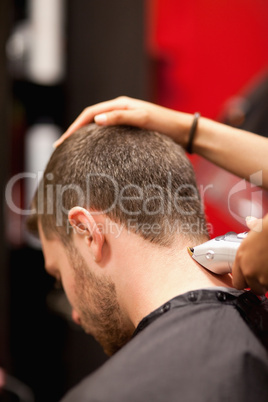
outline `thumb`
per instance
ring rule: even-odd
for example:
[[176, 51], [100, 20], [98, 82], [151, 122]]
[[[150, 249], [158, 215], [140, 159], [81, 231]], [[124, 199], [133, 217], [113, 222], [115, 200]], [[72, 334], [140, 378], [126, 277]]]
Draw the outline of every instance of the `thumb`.
[[262, 219], [258, 219], [254, 217], [250, 216], [246, 218], [246, 223], [249, 229], [254, 231], [257, 232], [261, 232], [262, 230]]

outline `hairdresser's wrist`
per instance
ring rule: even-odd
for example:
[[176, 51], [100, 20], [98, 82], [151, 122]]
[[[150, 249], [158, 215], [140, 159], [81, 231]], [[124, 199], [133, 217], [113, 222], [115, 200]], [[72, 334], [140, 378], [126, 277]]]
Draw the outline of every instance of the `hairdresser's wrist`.
[[169, 110], [169, 115], [165, 116], [165, 121], [168, 125], [167, 129], [162, 132], [170, 137], [174, 140], [174, 141], [180, 145], [186, 150], [189, 141], [189, 137], [194, 115], [186, 113], [172, 110]]
[[[219, 127], [224, 125], [215, 122], [207, 118], [200, 116], [196, 119], [195, 114], [191, 114], [180, 112], [176, 112], [176, 118], [174, 121], [175, 125], [170, 127], [170, 131], [169, 135], [186, 150], [189, 149], [189, 141], [191, 141], [191, 153], [206, 157], [206, 154], [214, 152], [217, 147], [217, 143], [215, 140], [218, 134]], [[194, 122], [197, 125], [194, 129], [194, 135], [190, 138], [192, 131]]]
[[[228, 132], [229, 127], [223, 124], [214, 121], [204, 117], [199, 116], [198, 122], [192, 144], [192, 152], [201, 156], [207, 159], [210, 159], [212, 155], [217, 155], [217, 153], [222, 153], [226, 145], [225, 137], [229, 134]], [[229, 149], [229, 143], [228, 146]]]
[[[210, 125], [214, 122], [210, 120], [201, 116], [201, 115], [195, 120], [195, 114], [191, 114], [180, 112], [176, 112], [176, 117], [175, 126], [170, 133], [170, 136], [186, 150], [189, 149], [189, 143], [191, 140], [191, 153], [195, 153], [201, 155], [206, 152], [209, 147], [210, 149], [210, 141], [213, 147], [213, 137], [214, 133], [212, 127], [212, 133]], [[194, 129], [194, 135], [190, 138], [194, 123], [196, 123], [196, 127]]]

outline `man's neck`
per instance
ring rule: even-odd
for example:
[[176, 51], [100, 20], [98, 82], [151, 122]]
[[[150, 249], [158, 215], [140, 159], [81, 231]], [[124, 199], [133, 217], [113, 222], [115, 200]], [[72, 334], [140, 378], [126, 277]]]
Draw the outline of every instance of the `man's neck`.
[[125, 310], [132, 323], [136, 327], [142, 318], [172, 298], [191, 290], [203, 288], [222, 286], [227, 287], [232, 287], [232, 283], [230, 275], [218, 276], [209, 272], [194, 261], [189, 255], [187, 251], [188, 244], [181, 242], [178, 246], [169, 248], [157, 246], [143, 240], [136, 237], [131, 242], [124, 245], [124, 260], [120, 264], [121, 268], [117, 283], [119, 301]]

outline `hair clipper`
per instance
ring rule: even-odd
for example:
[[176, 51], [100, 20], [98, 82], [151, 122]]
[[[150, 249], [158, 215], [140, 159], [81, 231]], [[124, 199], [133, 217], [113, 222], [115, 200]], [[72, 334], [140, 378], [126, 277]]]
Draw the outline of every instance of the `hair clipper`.
[[220, 275], [230, 273], [232, 272], [232, 266], [235, 259], [236, 254], [237, 250], [241, 243], [243, 239], [247, 236], [248, 232], [244, 232], [238, 234], [234, 232], [229, 232], [224, 235], [217, 237], [193, 248], [188, 247], [188, 251], [192, 258], [205, 268], [216, 274]]

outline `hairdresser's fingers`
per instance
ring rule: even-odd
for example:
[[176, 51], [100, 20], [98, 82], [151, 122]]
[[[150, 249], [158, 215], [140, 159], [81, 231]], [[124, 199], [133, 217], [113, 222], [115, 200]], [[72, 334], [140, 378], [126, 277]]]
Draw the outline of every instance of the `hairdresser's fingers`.
[[170, 111], [166, 110], [157, 106], [151, 107], [146, 105], [147, 107], [138, 108], [132, 109], [125, 109], [115, 110], [97, 115], [95, 116], [94, 121], [99, 125], [129, 125], [150, 130], [155, 130], [162, 133], [172, 136], [172, 132], [178, 133], [178, 124], [173, 129], [172, 119], [167, 117]]
[[121, 124], [132, 125], [161, 132], [169, 136], [185, 148], [188, 141], [189, 128], [192, 123], [192, 115], [180, 112], [157, 105], [149, 102], [123, 96], [118, 98], [91, 106], [87, 108], [82, 112], [68, 129], [54, 145], [55, 148], [75, 131], [84, 125], [91, 122], [95, 118], [95, 123], [102, 125], [110, 125]]
[[172, 138], [176, 142], [178, 142], [181, 146], [186, 147], [188, 139], [189, 128], [192, 122], [192, 117], [190, 114], [182, 113], [160, 106], [146, 102], [140, 101], [141, 102], [129, 106], [128, 108], [115, 110], [103, 113], [94, 117], [95, 122], [100, 125], [106, 126], [107, 125], [130, 125], [146, 129], [160, 132]]
[[265, 294], [268, 288], [268, 255], [266, 234], [264, 231], [260, 232], [251, 230], [246, 238], [242, 242], [237, 252], [232, 271], [233, 279], [233, 284], [237, 289], [250, 288], [257, 294]]
[[265, 295], [268, 291], [268, 287], [262, 285], [257, 281], [255, 279], [251, 282], [249, 282], [249, 286], [250, 288], [255, 294], [260, 295]]
[[247, 276], [247, 278], [245, 278], [241, 269], [237, 262], [235, 262], [233, 268], [232, 272], [233, 276], [232, 280], [233, 282], [233, 286], [237, 289], [243, 289], [250, 288], [255, 294], [260, 295], [264, 295], [267, 291], [266, 287], [262, 285], [258, 279], [253, 276]]
[[257, 232], [261, 232], [262, 230], [262, 219], [258, 219], [254, 217], [247, 217], [246, 219], [246, 223], [249, 229]]
[[105, 112], [108, 112], [112, 110], [123, 109], [130, 107], [128, 104], [132, 102], [133, 104], [136, 100], [126, 97], [122, 96], [114, 99], [96, 104], [85, 108], [75, 120], [69, 127], [66, 131], [53, 145], [55, 148], [58, 146], [67, 138], [74, 132], [83, 126], [93, 121], [95, 115], [101, 114]]
[[149, 129], [153, 129], [154, 124], [151, 117], [147, 110], [143, 109], [136, 109], [134, 110], [115, 110], [97, 115], [95, 116], [94, 121], [99, 125], [130, 125]]
[[247, 282], [247, 287], [251, 289], [255, 294], [260, 295], [265, 295], [267, 291], [267, 288], [260, 283], [259, 281], [254, 278], [249, 278]]
[[244, 276], [240, 267], [238, 258], [236, 258], [232, 268], [232, 278], [233, 286], [237, 289], [244, 289], [247, 287], [248, 287], [247, 281], [246, 281]]

